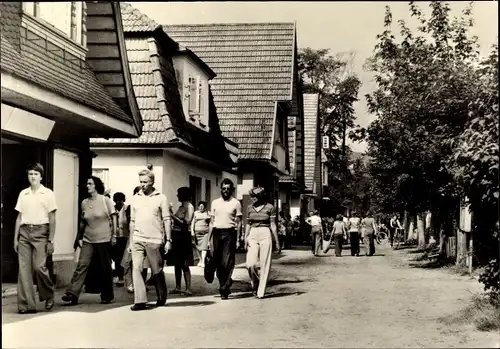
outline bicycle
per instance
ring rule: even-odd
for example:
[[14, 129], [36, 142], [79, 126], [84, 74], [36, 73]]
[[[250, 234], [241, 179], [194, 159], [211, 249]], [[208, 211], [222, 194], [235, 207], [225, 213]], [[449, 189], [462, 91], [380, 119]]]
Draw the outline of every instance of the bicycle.
[[377, 234], [376, 232], [375, 240], [377, 243], [378, 244], [383, 244], [387, 242], [388, 240], [388, 235], [385, 231], [381, 231], [380, 228]]
[[395, 234], [393, 242], [393, 249], [398, 249], [400, 244], [404, 242], [404, 230], [401, 228], [396, 228]]

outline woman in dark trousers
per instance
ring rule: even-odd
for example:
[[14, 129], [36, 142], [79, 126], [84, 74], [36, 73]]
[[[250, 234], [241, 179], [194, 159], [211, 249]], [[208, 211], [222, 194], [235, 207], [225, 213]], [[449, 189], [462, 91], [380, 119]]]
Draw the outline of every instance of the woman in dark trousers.
[[187, 187], [180, 187], [177, 192], [178, 199], [181, 204], [175, 213], [170, 205], [170, 213], [173, 221], [172, 234], [172, 248], [169, 252], [168, 258], [174, 265], [176, 287], [169, 293], [174, 294], [181, 294], [181, 286], [182, 274], [184, 274], [185, 286], [186, 288], [184, 294], [187, 296], [192, 296], [191, 283], [191, 277], [190, 268], [194, 263], [193, 249], [190, 228], [194, 213], [194, 207], [191, 203], [191, 190]]
[[342, 214], [337, 214], [336, 219], [333, 224], [333, 235], [335, 246], [335, 254], [337, 257], [341, 257], [342, 253], [342, 246], [344, 237], [347, 235], [345, 224], [344, 225]]
[[[102, 304], [108, 304], [112, 302], [114, 298], [112, 269], [111, 264], [111, 247], [116, 244], [117, 226], [117, 213], [111, 200], [103, 195], [104, 191], [104, 186], [102, 182], [98, 177], [92, 176], [87, 180], [87, 186], [89, 198], [83, 200], [81, 206], [82, 215], [80, 225], [79, 233], [74, 245], [75, 250], [81, 246], [81, 250], [77, 266], [70, 283], [62, 300], [70, 305], [76, 305], [81, 292], [85, 283], [92, 283], [92, 293], [100, 291]], [[92, 263], [97, 266], [92, 274], [92, 279], [86, 279], [87, 273]], [[82, 244], [80, 240], [84, 240]]]

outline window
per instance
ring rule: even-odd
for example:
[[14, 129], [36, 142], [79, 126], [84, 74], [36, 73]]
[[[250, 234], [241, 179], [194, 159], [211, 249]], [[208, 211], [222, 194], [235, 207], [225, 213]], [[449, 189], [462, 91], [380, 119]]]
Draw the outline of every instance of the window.
[[23, 2], [23, 8], [26, 13], [41, 20], [50, 27], [63, 34], [80, 45], [84, 45], [82, 38], [83, 5], [83, 2]]
[[192, 201], [193, 205], [197, 205], [198, 202], [201, 201], [201, 197], [202, 197], [201, 193], [202, 179], [199, 177], [190, 175], [189, 178], [189, 186], [191, 190], [192, 196]]
[[211, 181], [207, 179], [206, 181], [205, 179], [205, 200], [207, 203], [207, 205], [210, 205], [211, 203]]
[[200, 77], [198, 76], [195, 77], [191, 76], [189, 78], [189, 104], [188, 108], [190, 117], [196, 120], [201, 121], [201, 114], [203, 114], [203, 107], [204, 109], [203, 100], [203, 85]]
[[109, 189], [109, 169], [106, 169], [98, 168], [96, 169], [92, 169], [92, 175], [101, 179], [104, 185], [106, 191], [107, 190]]

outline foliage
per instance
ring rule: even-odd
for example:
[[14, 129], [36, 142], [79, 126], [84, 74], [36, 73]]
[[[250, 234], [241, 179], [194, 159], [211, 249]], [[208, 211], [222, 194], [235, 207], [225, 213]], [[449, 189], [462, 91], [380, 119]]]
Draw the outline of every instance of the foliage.
[[490, 261], [479, 278], [479, 282], [484, 285], [484, 290], [487, 294], [490, 300], [494, 303], [500, 306], [500, 265], [498, 259], [495, 259]]
[[357, 76], [349, 70], [349, 65], [352, 64], [353, 56], [346, 59], [341, 54], [335, 57], [330, 54], [328, 49], [317, 49], [306, 48], [300, 51], [298, 58], [298, 66], [303, 85], [303, 93], [319, 93], [319, 113], [321, 134], [329, 136], [331, 149], [326, 151], [329, 168], [333, 170], [331, 174], [333, 182], [338, 182], [346, 170], [343, 155], [349, 156], [349, 149], [342, 149], [344, 130], [355, 127], [354, 103], [358, 100], [358, 92], [361, 83]]
[[367, 61], [366, 67], [374, 73], [378, 88], [373, 93], [366, 96], [370, 112], [379, 117], [367, 128], [368, 153], [373, 160], [369, 166], [373, 181], [373, 198], [381, 211], [397, 211], [404, 209], [415, 212], [423, 212], [435, 205], [445, 208], [453, 206], [460, 194], [452, 172], [445, 164], [452, 153], [452, 140], [462, 134], [470, 118], [469, 105], [478, 99], [477, 66], [478, 59], [477, 37], [469, 38], [468, 31], [473, 24], [471, 6], [467, 7], [460, 18], [450, 19], [448, 3], [431, 2], [431, 16], [427, 19], [413, 2], [408, 6], [411, 14], [419, 23], [416, 33], [412, 32], [403, 20], [398, 21], [401, 38], [397, 39], [391, 28], [393, 22], [390, 8], [386, 6], [385, 29], [379, 36], [373, 56]]

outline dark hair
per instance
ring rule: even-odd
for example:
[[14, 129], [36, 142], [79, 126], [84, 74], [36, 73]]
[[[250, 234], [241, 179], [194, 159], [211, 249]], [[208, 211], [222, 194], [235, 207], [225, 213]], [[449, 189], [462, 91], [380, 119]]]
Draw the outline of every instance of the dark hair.
[[336, 216], [336, 220], [342, 220], [343, 218], [344, 217], [340, 214], [337, 214]]
[[225, 185], [229, 185], [231, 186], [231, 190], [233, 190], [234, 192], [235, 187], [233, 181], [227, 178], [224, 178], [221, 182], [220, 186], [221, 188]]
[[119, 201], [117, 200], [125, 201], [126, 199], [126, 195], [121, 192], [116, 192], [113, 196], [113, 201]]
[[200, 201], [198, 204], [198, 208], [200, 205], [204, 205], [205, 208], [207, 208], [207, 202], [205, 201]]
[[102, 181], [99, 177], [93, 176], [92, 176], [88, 178], [91, 179], [92, 179], [94, 183], [95, 187], [96, 190], [98, 194], [103, 195], [105, 191], [105, 189], [104, 185]]
[[280, 217], [285, 218], [285, 215], [283, 211], [280, 211], [279, 214]]
[[141, 187], [142, 186], [136, 186], [138, 187], [135, 187], [133, 191], [133, 195], [136, 195], [139, 191], [140, 193]]
[[191, 189], [188, 187], [180, 187], [177, 191], [177, 193], [179, 201], [183, 202], [184, 201], [189, 201], [191, 198]]
[[44, 173], [44, 166], [39, 163], [36, 163], [29, 165], [26, 170], [27, 174], [30, 171], [35, 171], [40, 173], [41, 177], [43, 177]]

